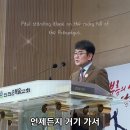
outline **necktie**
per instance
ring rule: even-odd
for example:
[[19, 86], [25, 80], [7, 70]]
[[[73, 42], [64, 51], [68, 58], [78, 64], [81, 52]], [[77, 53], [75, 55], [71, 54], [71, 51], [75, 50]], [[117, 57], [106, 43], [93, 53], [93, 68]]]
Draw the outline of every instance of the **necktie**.
[[80, 72], [80, 82], [83, 82], [84, 77], [84, 73], [85, 69], [81, 69]]

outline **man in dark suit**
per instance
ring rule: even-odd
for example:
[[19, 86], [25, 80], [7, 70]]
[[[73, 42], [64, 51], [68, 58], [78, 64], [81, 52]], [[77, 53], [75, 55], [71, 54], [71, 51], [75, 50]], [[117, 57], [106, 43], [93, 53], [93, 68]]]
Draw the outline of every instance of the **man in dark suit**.
[[74, 59], [75, 65], [80, 67], [80, 69], [74, 73], [72, 74], [71, 79], [77, 81], [93, 83], [98, 85], [108, 91], [110, 91], [109, 86], [109, 82], [107, 73], [105, 69], [96, 67], [97, 66], [94, 66], [92, 62], [95, 51], [95, 47], [93, 43], [87, 40], [84, 40], [77, 42], [75, 45]]
[[[71, 75], [71, 80], [82, 82], [84, 82], [93, 83], [98, 85], [109, 92], [110, 92], [109, 86], [109, 82], [107, 73], [105, 69], [94, 66], [92, 62], [94, 54], [95, 54], [95, 47], [93, 43], [87, 40], [84, 40], [77, 42], [75, 45], [74, 59], [75, 65], [79, 67], [79, 70], [77, 71]], [[72, 127], [72, 130], [89, 130], [88, 126], [85, 126], [83, 125], [79, 127], [75, 125], [76, 126]], [[85, 117], [81, 110], [75, 110], [74, 116], [75, 114], [78, 117]], [[98, 130], [95, 128], [91, 128], [91, 130]], [[103, 128], [99, 129], [102, 130], [102, 129]]]

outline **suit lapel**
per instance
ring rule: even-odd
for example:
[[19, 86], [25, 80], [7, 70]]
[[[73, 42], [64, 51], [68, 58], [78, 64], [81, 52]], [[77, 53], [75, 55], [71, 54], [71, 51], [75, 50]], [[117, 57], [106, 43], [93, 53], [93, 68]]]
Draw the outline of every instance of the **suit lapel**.
[[93, 72], [95, 68], [95, 66], [93, 65], [91, 65], [88, 70], [85, 74], [85, 75], [84, 81], [88, 81], [87, 80]]

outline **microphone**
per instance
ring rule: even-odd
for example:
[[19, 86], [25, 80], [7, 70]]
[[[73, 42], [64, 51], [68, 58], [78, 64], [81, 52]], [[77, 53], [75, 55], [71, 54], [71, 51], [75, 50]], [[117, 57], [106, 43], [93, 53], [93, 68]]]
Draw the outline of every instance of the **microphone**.
[[[66, 66], [66, 63], [65, 62], [61, 62], [61, 63], [58, 67], [57, 65], [59, 71], [60, 67], [61, 68]], [[53, 73], [49, 76], [49, 80], [52, 80], [52, 76], [55, 74]], [[56, 70], [55, 72], [57, 72]]]
[[66, 65], [66, 63], [65, 62], [61, 62], [62, 67], [65, 67]]
[[57, 68], [59, 66], [57, 64], [53, 64], [51, 68]]
[[[57, 64], [53, 64], [51, 68], [57, 68], [59, 66]], [[50, 75], [52, 74], [52, 69], [50, 69]], [[49, 80], [51, 80], [51, 75], [50, 77], [49, 75]]]

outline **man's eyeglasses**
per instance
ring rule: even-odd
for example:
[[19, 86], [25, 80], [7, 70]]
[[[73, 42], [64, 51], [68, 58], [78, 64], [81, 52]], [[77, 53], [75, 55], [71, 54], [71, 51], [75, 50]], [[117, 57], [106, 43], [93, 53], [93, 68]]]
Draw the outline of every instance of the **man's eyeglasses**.
[[74, 55], [81, 56], [84, 54], [88, 54], [85, 52], [74, 52]]

